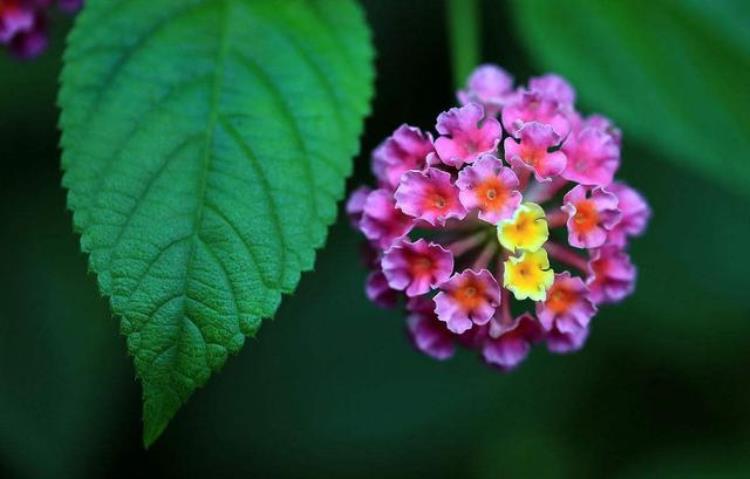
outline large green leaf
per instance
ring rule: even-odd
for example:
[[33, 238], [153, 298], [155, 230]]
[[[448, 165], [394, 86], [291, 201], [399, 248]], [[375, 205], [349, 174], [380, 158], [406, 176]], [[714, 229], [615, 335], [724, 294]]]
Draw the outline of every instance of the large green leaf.
[[90, 264], [118, 316], [144, 390], [144, 443], [152, 444], [186, 398], [243, 345], [245, 336], [255, 335], [262, 318], [274, 315], [282, 295], [295, 289], [302, 271], [312, 268], [315, 249], [324, 243], [327, 227], [336, 216], [336, 201], [341, 197], [372, 92], [372, 54], [369, 35], [361, 10], [349, 0], [90, 0], [70, 36], [60, 93], [64, 178], [83, 250], [90, 254]]
[[696, 0], [617, 1], [575, 0], [556, 2], [540, 0], [513, 1], [518, 30], [531, 53], [537, 57], [543, 67], [564, 74], [578, 87], [579, 94], [584, 101], [611, 116], [623, 126], [626, 135], [656, 145], [680, 166], [690, 167], [730, 188], [735, 188], [750, 197], [750, 163], [746, 160], [750, 145], [750, 28], [750, 3], [743, 0], [702, 1]]

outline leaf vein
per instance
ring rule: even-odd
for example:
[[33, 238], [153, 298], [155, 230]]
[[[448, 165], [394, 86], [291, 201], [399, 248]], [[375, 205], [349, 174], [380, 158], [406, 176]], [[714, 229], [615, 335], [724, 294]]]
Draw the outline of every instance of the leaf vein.
[[[227, 118], [220, 116], [219, 123], [243, 151], [250, 164], [260, 179], [260, 183], [268, 199], [268, 208], [269, 212], [275, 232], [281, 244], [279, 259], [280, 267], [276, 281], [279, 285], [284, 284], [284, 275], [286, 268], [286, 252], [288, 248], [285, 235], [280, 221], [278, 208], [275, 197], [271, 189], [269, 181], [264, 171], [261, 167], [253, 150]], [[240, 239], [246, 243], [236, 228], [235, 229]]]

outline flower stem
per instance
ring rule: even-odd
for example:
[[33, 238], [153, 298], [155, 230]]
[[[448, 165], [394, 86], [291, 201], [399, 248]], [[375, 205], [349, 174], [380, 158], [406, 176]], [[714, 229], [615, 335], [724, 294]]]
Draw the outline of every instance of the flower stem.
[[502, 316], [503, 324], [506, 325], [511, 324], [513, 320], [511, 309], [511, 298], [509, 292], [506, 288], [503, 288], [501, 292], [502, 302], [501, 306], [502, 308]]
[[470, 73], [477, 65], [480, 59], [480, 32], [479, 9], [479, 0], [447, 0], [446, 7], [447, 24], [452, 57], [452, 61], [455, 87], [458, 89], [462, 87]]
[[480, 231], [466, 238], [460, 239], [445, 247], [452, 252], [455, 257], [458, 257], [475, 248], [481, 244], [486, 238], [486, 234], [484, 231]]
[[557, 177], [550, 181], [541, 183], [536, 182], [529, 188], [525, 194], [526, 200], [537, 203], [541, 203], [551, 200], [566, 184], [568, 181], [561, 177]]
[[552, 258], [578, 269], [584, 273], [588, 273], [588, 267], [587, 260], [583, 257], [563, 246], [552, 242], [547, 242], [544, 247]]
[[567, 214], [559, 208], [546, 213], [549, 228], [556, 228], [565, 226], [568, 218]]
[[477, 271], [487, 268], [495, 253], [497, 247], [497, 243], [490, 241], [481, 252], [474, 262], [473, 269]]

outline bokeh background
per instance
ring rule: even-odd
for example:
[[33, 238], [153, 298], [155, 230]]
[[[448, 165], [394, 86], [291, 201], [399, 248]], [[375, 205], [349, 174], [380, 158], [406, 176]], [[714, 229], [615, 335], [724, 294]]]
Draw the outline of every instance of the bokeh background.
[[[631, 251], [640, 273], [637, 293], [621, 305], [605, 308], [595, 320], [587, 348], [572, 356], [552, 356], [539, 347], [519, 371], [505, 376], [485, 367], [466, 351], [448, 363], [437, 363], [413, 351], [405, 337], [402, 316], [370, 305], [361, 290], [366, 273], [358, 259], [359, 238], [340, 217], [313, 272], [305, 274], [296, 295], [285, 299], [277, 316], [184, 407], [151, 451], [141, 449], [140, 390], [116, 324], [79, 250], [60, 184], [56, 92], [62, 45], [71, 21], [55, 20], [53, 48], [35, 62], [22, 64], [0, 55], [0, 460], [0, 478], [166, 477], [381, 478], [387, 477], [680, 478], [750, 478], [750, 282], [748, 278], [750, 230], [750, 7], [742, 1], [482, 1], [483, 59], [502, 64], [520, 80], [552, 69], [569, 77], [578, 89], [582, 110], [611, 115], [625, 130], [622, 177], [645, 193], [655, 212], [648, 234], [634, 243]], [[454, 101], [443, 3], [432, 0], [365, 0], [377, 47], [377, 95], [350, 186], [370, 181], [367, 152], [403, 121], [430, 128], [436, 115]]]

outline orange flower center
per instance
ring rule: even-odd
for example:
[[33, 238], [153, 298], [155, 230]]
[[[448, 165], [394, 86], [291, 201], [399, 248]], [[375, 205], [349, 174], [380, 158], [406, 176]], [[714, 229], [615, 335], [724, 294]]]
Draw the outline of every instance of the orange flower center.
[[442, 195], [436, 194], [434, 194], [431, 200], [432, 204], [436, 209], [441, 210], [445, 209], [447, 205], [447, 203], [446, 199]]
[[469, 311], [478, 308], [484, 300], [483, 296], [484, 290], [483, 286], [473, 281], [469, 281], [455, 290], [453, 294], [454, 298], [459, 304], [464, 311]]
[[492, 210], [499, 208], [507, 200], [508, 193], [503, 186], [498, 180], [493, 178], [486, 181], [479, 185], [476, 192], [479, 199], [485, 209]]
[[524, 162], [533, 167], [536, 167], [546, 154], [546, 150], [541, 149], [537, 148], [531, 148], [527, 147], [522, 150], [522, 158]]
[[515, 230], [521, 234], [528, 232], [532, 225], [532, 221], [534, 220], [527, 215], [521, 215], [515, 225]]
[[433, 268], [433, 263], [431, 259], [427, 257], [423, 256], [419, 256], [410, 262], [411, 268], [411, 272], [413, 276], [418, 276], [426, 274], [430, 272]]
[[574, 223], [577, 230], [583, 233], [589, 232], [598, 225], [598, 215], [595, 204], [592, 200], [584, 200], [576, 203], [576, 212], [573, 218]]
[[558, 285], [554, 285], [548, 294], [547, 307], [553, 312], [557, 314], [565, 313], [576, 300], [576, 295], [562, 287]]

